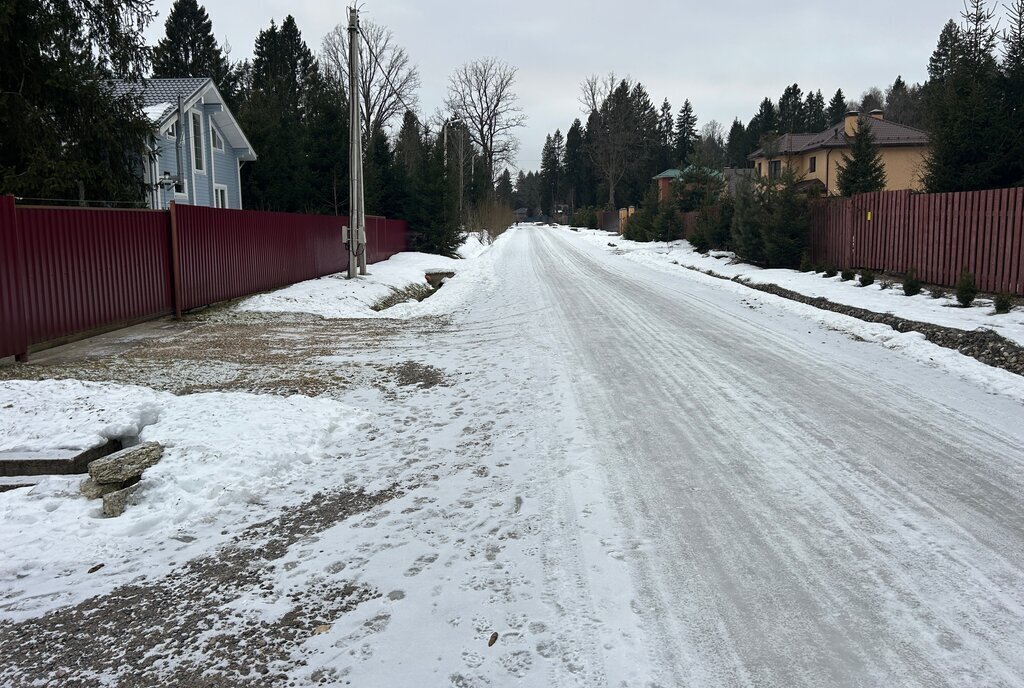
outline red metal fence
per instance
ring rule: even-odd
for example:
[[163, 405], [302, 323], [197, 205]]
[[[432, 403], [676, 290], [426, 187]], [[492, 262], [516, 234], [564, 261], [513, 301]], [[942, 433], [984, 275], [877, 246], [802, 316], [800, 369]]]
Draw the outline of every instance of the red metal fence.
[[[347, 218], [173, 205], [171, 211], [121, 210], [58, 207], [16, 207], [12, 196], [0, 196], [0, 358], [12, 355], [24, 358], [29, 347], [84, 332], [97, 331], [234, 298], [341, 271], [348, 262], [340, 232]], [[378, 262], [407, 249], [407, 224], [403, 221], [367, 216], [367, 263]]]
[[839, 268], [861, 268], [900, 273], [913, 269], [924, 282], [953, 286], [964, 268], [972, 273], [979, 288], [991, 292], [1024, 295], [1024, 188], [938, 194], [914, 194], [908, 191], [877, 192], [844, 199], [829, 199], [818, 202], [812, 208], [811, 237], [811, 258], [814, 262]]
[[28, 350], [28, 332], [24, 309], [24, 253], [17, 225], [14, 199], [10, 196], [0, 196], [0, 356], [18, 355], [20, 360]]
[[228, 210], [186, 205], [174, 205], [172, 212], [180, 257], [181, 310], [187, 310], [341, 271], [347, 255], [341, 242], [341, 229], [347, 218], [242, 210]]

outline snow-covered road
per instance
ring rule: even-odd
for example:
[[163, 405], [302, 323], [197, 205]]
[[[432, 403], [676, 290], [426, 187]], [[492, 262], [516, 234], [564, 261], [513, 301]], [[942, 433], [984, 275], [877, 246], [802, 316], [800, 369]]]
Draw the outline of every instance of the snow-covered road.
[[[863, 686], [1024, 685], [1024, 413], [1019, 403], [983, 392], [968, 382], [872, 344], [859, 342], [716, 281], [692, 273], [670, 276], [605, 253], [563, 231], [528, 229], [513, 236], [504, 261], [517, 300], [537, 315], [536, 329], [552, 331], [570, 377], [588, 450], [569, 477], [576, 512], [564, 511], [578, 529], [582, 566], [566, 575], [586, 576], [596, 607], [635, 615], [623, 629], [642, 629], [642, 639], [613, 639], [618, 617], [605, 618], [605, 668], [611, 685], [644, 675], [656, 685]], [[604, 556], [624, 562], [630, 587], [606, 586]], [[628, 642], [631, 666], [612, 659]], [[609, 519], [592, 526], [595, 511]]]
[[145, 475], [137, 502], [119, 519], [103, 519], [69, 477], [0, 495], [0, 684], [20, 686], [281, 685], [568, 687], [1024, 686], [1024, 379], [883, 326], [856, 321], [667, 264], [637, 262], [567, 228], [523, 226], [456, 267], [457, 275], [432, 298], [375, 314], [356, 296], [368, 283], [320, 279], [143, 334], [129, 330], [7, 372], [17, 380], [0, 382], [0, 448], [33, 449], [38, 442], [121, 433], [166, 444], [165, 460]]

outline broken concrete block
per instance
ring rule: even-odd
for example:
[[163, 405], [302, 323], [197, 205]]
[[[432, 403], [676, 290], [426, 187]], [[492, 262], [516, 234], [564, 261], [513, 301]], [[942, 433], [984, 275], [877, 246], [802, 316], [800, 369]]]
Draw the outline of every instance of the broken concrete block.
[[103, 515], [109, 517], [116, 517], [121, 515], [127, 507], [129, 497], [139, 488], [141, 483], [136, 483], [128, 487], [103, 495]]
[[162, 458], [163, 448], [158, 442], [148, 442], [124, 449], [101, 459], [97, 459], [89, 464], [88, 469], [90, 476], [97, 484], [111, 484], [122, 483], [139, 477], [145, 469], [154, 465]]
[[87, 478], [82, 484], [80, 488], [81, 493], [88, 499], [96, 499], [122, 488], [121, 484], [102, 484], [98, 483], [91, 478]]

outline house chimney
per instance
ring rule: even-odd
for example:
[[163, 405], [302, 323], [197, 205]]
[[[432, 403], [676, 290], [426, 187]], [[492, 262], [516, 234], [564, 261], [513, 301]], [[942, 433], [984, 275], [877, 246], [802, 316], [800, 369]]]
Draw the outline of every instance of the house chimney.
[[846, 113], [844, 120], [844, 130], [847, 137], [854, 137], [858, 133], [859, 127], [859, 121], [860, 113], [857, 111], [850, 111]]
[[884, 111], [880, 109], [876, 109], [869, 113], [872, 118], [876, 120], [880, 120], [880, 121], [884, 120]]

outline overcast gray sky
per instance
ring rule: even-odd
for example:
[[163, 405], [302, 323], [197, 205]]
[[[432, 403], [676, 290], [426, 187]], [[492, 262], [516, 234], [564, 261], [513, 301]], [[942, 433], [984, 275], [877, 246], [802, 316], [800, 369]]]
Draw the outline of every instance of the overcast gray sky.
[[[544, 136], [559, 127], [564, 133], [579, 114], [578, 85], [588, 74], [612, 72], [643, 82], [657, 106], [667, 96], [676, 112], [685, 98], [691, 99], [701, 124], [715, 118], [727, 128], [735, 116], [748, 121], [765, 95], [776, 101], [788, 84], [798, 83], [804, 91], [821, 89], [827, 101], [838, 87], [851, 99], [874, 85], [884, 89], [898, 74], [911, 84], [925, 79], [927, 62], [943, 25], [962, 11], [962, 0], [860, 0], [855, 3], [824, 2], [768, 3], [740, 0], [683, 1], [641, 0], [614, 3], [602, 0], [520, 0], [511, 3], [486, 0], [365, 0], [362, 16], [389, 27], [420, 70], [423, 85], [420, 94], [421, 111], [428, 115], [441, 106], [451, 71], [460, 64], [482, 56], [495, 56], [519, 68], [517, 92], [528, 123], [520, 132], [519, 167], [536, 169]], [[230, 43], [232, 60], [251, 57], [257, 31], [292, 13], [310, 49], [318, 51], [323, 34], [345, 19], [344, 2], [308, 0], [205, 0], [219, 41]], [[147, 31], [151, 43], [163, 35], [163, 22], [173, 0], [156, 0], [161, 15]]]

